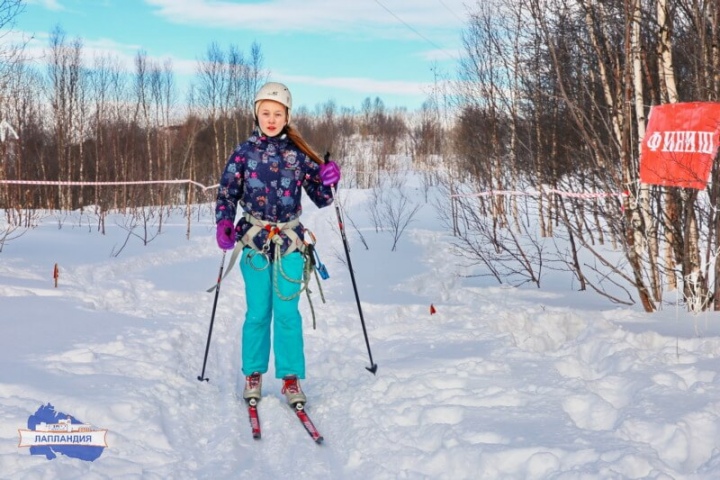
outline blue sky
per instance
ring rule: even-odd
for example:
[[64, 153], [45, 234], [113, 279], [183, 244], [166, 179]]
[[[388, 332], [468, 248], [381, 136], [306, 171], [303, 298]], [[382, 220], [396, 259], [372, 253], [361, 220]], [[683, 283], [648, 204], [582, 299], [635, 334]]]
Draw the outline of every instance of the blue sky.
[[145, 51], [150, 59], [161, 61], [171, 59], [179, 86], [184, 87], [213, 41], [224, 51], [234, 44], [247, 54], [254, 41], [260, 45], [270, 80], [285, 82], [290, 87], [296, 105], [315, 106], [332, 99], [340, 106], [359, 108], [365, 98], [380, 97], [387, 107], [406, 107], [410, 110], [417, 109], [427, 97], [437, 72], [444, 76], [454, 76], [462, 49], [462, 33], [467, 19], [467, 8], [462, 0], [248, 0], [241, 1], [186, 0], [28, 0], [25, 11], [17, 18], [16, 31], [34, 37], [28, 48], [37, 59], [47, 47], [49, 34], [57, 26], [61, 27], [69, 40], [80, 38], [89, 59], [97, 52], [111, 52], [125, 61], [129, 72], [133, 69], [133, 59], [139, 50]]

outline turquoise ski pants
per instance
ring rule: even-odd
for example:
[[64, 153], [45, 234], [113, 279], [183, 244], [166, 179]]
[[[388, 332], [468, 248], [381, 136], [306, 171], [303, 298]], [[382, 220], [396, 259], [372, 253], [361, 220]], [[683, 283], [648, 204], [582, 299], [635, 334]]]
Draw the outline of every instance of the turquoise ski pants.
[[[300, 252], [293, 252], [277, 259], [284, 274], [276, 271], [276, 265], [269, 263], [266, 258], [253, 249], [245, 247], [241, 256], [240, 267], [244, 279], [247, 308], [242, 329], [242, 372], [247, 376], [255, 372], [264, 374], [268, 371], [271, 343], [274, 354], [276, 379], [294, 375], [301, 379], [305, 379], [305, 364], [302, 320], [299, 310], [300, 291], [304, 264], [304, 260]], [[296, 281], [291, 283], [285, 276]]]

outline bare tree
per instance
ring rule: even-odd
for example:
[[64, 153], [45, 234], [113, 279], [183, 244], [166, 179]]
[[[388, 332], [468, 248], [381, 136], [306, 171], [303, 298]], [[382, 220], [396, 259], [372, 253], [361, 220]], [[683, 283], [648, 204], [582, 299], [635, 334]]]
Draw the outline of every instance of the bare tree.
[[[17, 45], [3, 41], [3, 45], [0, 49], [0, 92], [5, 92], [7, 87], [8, 82], [12, 81], [14, 67], [18, 64], [23, 53], [24, 45]], [[14, 27], [17, 17], [25, 10], [25, 0], [0, 0], [0, 40], [4, 39]]]
[[373, 188], [373, 202], [370, 208], [371, 216], [375, 224], [376, 231], [388, 230], [392, 237], [391, 251], [396, 251], [399, 240], [422, 206], [410, 198], [406, 186], [406, 175], [398, 170], [392, 172], [385, 172], [383, 177], [379, 184]]
[[[73, 181], [75, 173], [80, 170], [79, 162], [75, 161], [73, 147], [81, 142], [82, 124], [81, 117], [84, 111], [82, 95], [83, 89], [82, 43], [79, 38], [68, 45], [64, 32], [57, 26], [50, 36], [50, 54], [48, 72], [51, 85], [50, 96], [58, 173], [58, 178], [67, 181]], [[73, 190], [69, 187], [62, 187], [58, 188], [59, 200], [59, 208], [66, 209], [73, 209]]]
[[223, 107], [223, 99], [226, 95], [227, 87], [226, 83], [227, 78], [225, 74], [226, 62], [224, 54], [214, 41], [207, 49], [205, 58], [201, 59], [198, 64], [199, 85], [198, 90], [198, 104], [203, 110], [209, 120], [213, 136], [213, 164], [216, 171], [220, 171], [224, 165], [225, 156], [224, 143], [221, 148], [221, 128], [220, 124]]

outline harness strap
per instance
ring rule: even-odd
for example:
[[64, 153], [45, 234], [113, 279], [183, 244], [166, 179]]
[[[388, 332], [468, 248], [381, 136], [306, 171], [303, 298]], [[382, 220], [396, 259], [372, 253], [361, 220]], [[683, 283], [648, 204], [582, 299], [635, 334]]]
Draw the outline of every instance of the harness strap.
[[279, 234], [285, 234], [291, 241], [289, 247], [284, 253], [285, 255], [296, 250], [302, 251], [304, 244], [297, 234], [293, 229], [300, 224], [299, 218], [286, 222], [269, 222], [258, 219], [244, 211], [243, 219], [252, 225], [251, 227], [241, 239], [241, 243], [245, 246], [248, 246], [258, 251], [258, 249], [253, 240], [260, 232], [264, 230], [268, 232], [268, 236], [267, 241], [263, 248], [264, 253], [269, 252], [270, 247], [269, 242], [271, 241], [277, 244], [282, 244], [282, 238]]
[[[275, 242], [278, 248], [282, 243], [282, 238], [278, 234], [282, 232], [291, 240], [290, 246], [283, 255], [299, 250], [304, 253], [304, 244], [293, 229], [300, 224], [299, 218], [286, 222], [269, 222], [258, 219], [244, 211], [243, 218], [252, 226], [235, 246], [231, 255], [228, 265], [234, 265], [246, 245], [260, 252], [252, 239], [263, 230], [269, 231], [268, 240], [262, 251], [266, 256], [270, 249], [270, 241]], [[227, 268], [222, 278], [224, 280], [227, 275], [232, 271], [232, 268]], [[206, 290], [211, 293], [217, 288], [217, 284]], [[279, 253], [280, 249], [277, 248], [275, 253]]]

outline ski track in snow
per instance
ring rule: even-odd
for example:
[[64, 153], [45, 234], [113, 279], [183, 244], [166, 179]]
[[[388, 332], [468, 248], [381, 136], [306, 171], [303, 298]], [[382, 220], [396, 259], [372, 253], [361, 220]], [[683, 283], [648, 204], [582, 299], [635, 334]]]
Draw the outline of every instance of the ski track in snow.
[[[72, 259], [63, 269], [58, 290], [49, 286], [48, 275], [41, 275], [55, 260], [49, 253], [17, 259], [5, 252], [0, 267], [0, 293], [14, 322], [24, 322], [21, 301], [40, 304], [49, 318], [30, 312], [25, 332], [3, 343], [12, 373], [0, 381], [0, 478], [194, 479], [198, 478], [445, 479], [717, 478], [720, 474], [717, 336], [669, 335], [633, 327], [647, 318], [637, 311], [614, 309], [597, 311], [547, 306], [544, 301], [561, 295], [499, 286], [473, 286], [463, 279], [443, 233], [422, 227], [408, 230], [397, 252], [389, 253], [388, 238], [369, 229], [363, 235], [372, 247], [366, 251], [351, 229], [352, 257], [378, 375], [366, 372], [369, 362], [347, 269], [342, 263], [342, 247], [331, 209], [307, 211], [303, 219], [318, 236], [320, 252], [332, 275], [322, 286], [328, 302], [323, 306], [312, 282], [318, 329], [314, 330], [307, 300], [302, 300], [309, 379], [302, 383], [309, 399], [308, 412], [325, 439], [324, 446], [315, 446], [284, 401], [272, 370], [264, 377], [264, 397], [259, 407], [264, 439], [252, 440], [245, 406], [236, 397], [240, 326], [244, 310], [242, 281], [237, 266], [222, 284], [206, 372], [209, 382], [198, 382], [214, 295], [204, 291], [215, 281], [220, 260], [210, 227], [199, 227], [191, 240], [184, 240], [182, 221], [162, 236], [163, 246], [131, 247], [116, 258]], [[40, 405], [47, 403], [108, 431], [108, 449], [92, 464], [60, 455], [52, 462], [17, 447], [17, 432]], [[46, 325], [58, 341], [12, 353], [12, 342], [31, 343], [42, 336]], [[17, 241], [41, 246], [40, 239], [73, 234], [38, 230]], [[406, 251], [413, 251], [411, 276], [392, 265]], [[366, 196], [350, 196], [345, 207], [357, 212]], [[92, 237], [107, 253], [114, 244], [95, 233]], [[439, 312], [429, 315], [431, 301]], [[414, 299], [393, 304], [392, 298]], [[65, 320], [74, 330], [62, 330]]]

